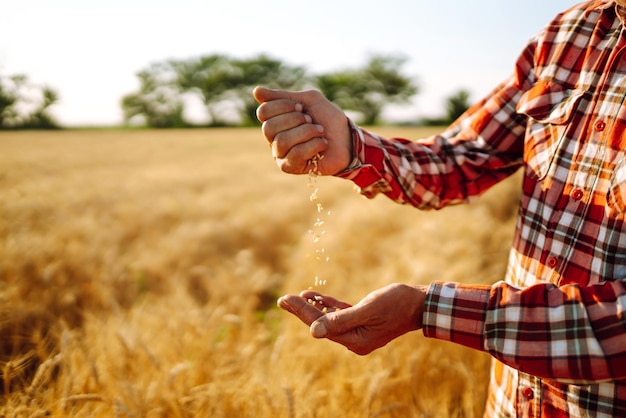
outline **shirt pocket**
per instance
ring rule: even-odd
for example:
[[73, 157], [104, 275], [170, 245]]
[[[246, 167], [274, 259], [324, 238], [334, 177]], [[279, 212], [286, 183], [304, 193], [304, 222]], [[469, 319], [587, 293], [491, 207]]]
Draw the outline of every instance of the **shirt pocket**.
[[623, 152], [619, 158], [611, 175], [609, 185], [607, 200], [609, 207], [623, 214], [626, 213], [626, 157]]
[[585, 92], [553, 81], [540, 80], [530, 89], [524, 93], [517, 104], [516, 111], [528, 117], [524, 150], [524, 159], [529, 175], [537, 179], [542, 179], [546, 176], [560, 149], [566, 136], [567, 128]]

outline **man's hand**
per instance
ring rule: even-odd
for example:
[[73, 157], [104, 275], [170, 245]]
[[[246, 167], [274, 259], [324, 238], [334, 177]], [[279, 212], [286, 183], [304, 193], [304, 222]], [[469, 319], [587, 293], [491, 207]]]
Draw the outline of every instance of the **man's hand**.
[[310, 326], [311, 335], [316, 338], [327, 338], [343, 345], [355, 354], [366, 355], [405, 333], [422, 328], [422, 318], [427, 290], [425, 286], [412, 286], [400, 284], [392, 284], [371, 293], [354, 306], [314, 291], [305, 291], [298, 295], [285, 295], [278, 300], [278, 306], [298, 317], [301, 321]]
[[256, 87], [253, 94], [256, 100], [261, 103], [257, 110], [257, 117], [263, 124], [262, 130], [265, 137], [271, 145], [273, 154], [278, 166], [285, 172], [295, 174], [306, 174], [315, 167], [311, 160], [319, 154], [323, 157], [317, 161], [317, 174], [330, 175], [338, 173], [350, 164], [352, 156], [351, 136], [346, 115], [319, 92], [314, 90], [295, 92]]

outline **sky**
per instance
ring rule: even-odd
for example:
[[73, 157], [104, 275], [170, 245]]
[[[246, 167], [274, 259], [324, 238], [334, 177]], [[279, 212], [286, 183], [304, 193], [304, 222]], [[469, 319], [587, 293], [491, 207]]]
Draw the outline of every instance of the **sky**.
[[114, 125], [124, 122], [120, 102], [124, 95], [137, 91], [139, 84], [135, 74], [155, 62], [221, 53], [236, 58], [250, 58], [263, 53], [292, 65], [305, 66], [314, 74], [361, 67], [371, 55], [400, 55], [407, 59], [402, 72], [415, 79], [420, 91], [411, 104], [389, 109], [385, 115], [392, 120], [411, 120], [443, 114], [446, 98], [462, 89], [469, 90], [472, 100], [478, 100], [511, 73], [515, 60], [528, 40], [558, 13], [576, 4], [576, 0], [473, 0], [387, 0], [383, 2], [365, 2], [361, 0], [319, 0], [310, 3], [282, 0], [178, 0], [174, 1], [132, 0], [91, 1], [87, 0], [15, 0], [4, 3], [0, 17], [0, 75], [26, 74], [31, 82], [52, 87], [60, 94], [60, 100], [50, 111], [65, 126]]

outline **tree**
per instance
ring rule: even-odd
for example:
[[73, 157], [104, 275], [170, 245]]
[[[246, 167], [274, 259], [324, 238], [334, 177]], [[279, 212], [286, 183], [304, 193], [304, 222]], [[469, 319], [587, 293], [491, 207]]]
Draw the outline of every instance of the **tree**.
[[258, 85], [263, 85], [267, 87], [294, 90], [298, 90], [305, 86], [309, 79], [304, 68], [299, 66], [294, 66], [288, 65], [278, 60], [270, 58], [264, 55], [260, 55], [248, 60], [236, 60], [232, 63], [240, 72], [242, 76], [242, 81], [240, 85], [231, 91], [233, 95], [232, 99], [239, 103], [240, 115], [243, 122], [250, 125], [259, 123], [256, 116], [256, 111], [258, 104], [254, 99], [251, 93], [254, 87]]
[[43, 87], [41, 91], [42, 98], [41, 103], [28, 118], [27, 126], [31, 128], [42, 129], [53, 129], [58, 127], [56, 122], [48, 113], [48, 108], [59, 100], [59, 96], [55, 91], [48, 87]]
[[15, 106], [19, 99], [18, 90], [25, 80], [25, 76], [19, 75], [18, 76], [6, 77], [0, 77], [0, 128], [8, 128], [19, 124], [17, 111], [16, 111]]
[[127, 121], [140, 116], [144, 118], [149, 127], [168, 127], [189, 126], [183, 116], [189, 95], [197, 95], [205, 107], [210, 126], [228, 126], [234, 119], [246, 125], [257, 124], [256, 113], [257, 104], [252, 97], [252, 89], [257, 85], [294, 89], [301, 87], [306, 81], [306, 74], [304, 68], [287, 65], [280, 61], [261, 54], [251, 59], [234, 59], [222, 54], [214, 54], [183, 60], [171, 60], [154, 64], [137, 74], [140, 81], [140, 88], [138, 92], [125, 96], [122, 101], [122, 107]]
[[377, 123], [385, 104], [407, 102], [418, 90], [410, 79], [402, 75], [400, 70], [406, 59], [395, 57], [373, 56], [364, 68], [311, 77], [303, 67], [290, 65], [263, 54], [247, 59], [238, 59], [220, 54], [212, 54], [184, 60], [170, 60], [154, 64], [138, 73], [140, 88], [138, 92], [125, 96], [122, 101], [126, 121], [142, 116], [149, 126], [158, 127], [188, 126], [183, 117], [188, 95], [195, 95], [203, 103], [210, 126], [222, 126], [234, 123], [249, 125], [257, 124], [256, 111], [258, 105], [252, 97], [252, 89], [258, 85], [291, 90], [298, 90], [309, 85], [317, 85], [327, 97], [346, 110], [353, 110], [361, 113], [366, 124]]
[[252, 96], [251, 91], [257, 85], [290, 89], [300, 88], [306, 81], [306, 73], [303, 67], [291, 66], [265, 55], [260, 55], [251, 59], [234, 59], [223, 55], [215, 54], [184, 61], [177, 61], [171, 63], [177, 74], [178, 84], [182, 91], [199, 94], [206, 108], [213, 125], [222, 125], [227, 124], [221, 111], [226, 103], [232, 105], [237, 113], [240, 120], [243, 124], [258, 124], [255, 113], [257, 105]]
[[359, 112], [363, 116], [362, 124], [373, 125], [379, 121], [384, 106], [390, 103], [405, 103], [419, 91], [411, 79], [401, 74], [400, 70], [406, 61], [404, 58], [389, 56], [373, 56], [363, 69], [347, 70], [321, 75], [316, 78], [318, 87], [327, 98], [343, 109]]
[[142, 118], [146, 125], [153, 128], [178, 128], [188, 126], [183, 116], [184, 106], [177, 80], [175, 71], [169, 63], [158, 63], [152, 65], [147, 69], [141, 71], [136, 74], [140, 82], [140, 87], [138, 92], [126, 95], [122, 99], [122, 106], [125, 119], [127, 123], [136, 118]]
[[457, 119], [470, 107], [469, 99], [470, 95], [468, 91], [464, 90], [460, 90], [455, 94], [447, 98], [446, 103], [446, 108], [447, 122], [450, 123], [454, 122]]
[[4, 76], [0, 76], [0, 129], [51, 129], [58, 128], [58, 124], [49, 113], [49, 108], [58, 101], [59, 97], [57, 93], [51, 88], [46, 86], [41, 87], [30, 83], [25, 75], [14, 75], [8, 77]]
[[470, 95], [467, 90], [463, 89], [445, 99], [445, 109], [446, 111], [445, 116], [430, 118], [426, 118], [422, 119], [421, 124], [425, 126], [446, 126], [451, 124], [459, 118], [470, 106], [469, 99]]
[[228, 57], [218, 54], [200, 57], [183, 61], [170, 61], [169, 63], [174, 71], [175, 75], [175, 83], [182, 92], [192, 92], [200, 95], [202, 101], [208, 113], [211, 125], [217, 126], [226, 124], [215, 105], [221, 100], [224, 94], [234, 87], [234, 79], [238, 78], [232, 66]]

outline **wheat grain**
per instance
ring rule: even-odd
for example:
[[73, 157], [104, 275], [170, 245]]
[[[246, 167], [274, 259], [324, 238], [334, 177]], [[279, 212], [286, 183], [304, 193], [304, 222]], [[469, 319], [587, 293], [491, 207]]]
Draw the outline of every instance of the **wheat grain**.
[[[319, 161], [323, 159], [325, 155], [317, 153], [314, 157], [310, 159], [308, 163], [311, 167], [308, 173], [308, 186], [312, 191], [309, 197], [309, 200], [314, 203], [318, 215], [324, 211], [324, 207], [319, 201], [319, 190], [317, 177], [322, 174], [319, 168]], [[325, 220], [320, 216], [318, 216], [313, 224], [312, 229], [308, 230], [314, 244], [320, 245], [322, 237], [326, 234], [326, 230], [320, 230], [325, 224]], [[315, 261], [319, 262], [324, 261], [329, 262], [329, 256], [323, 258], [319, 255], [325, 253], [324, 247], [315, 249], [315, 256], [313, 257], [309, 254], [307, 254], [307, 258], [314, 258]], [[314, 287], [326, 285], [326, 280], [322, 280], [316, 275], [314, 279]], [[330, 211], [328, 211], [326, 215], [330, 215]]]

